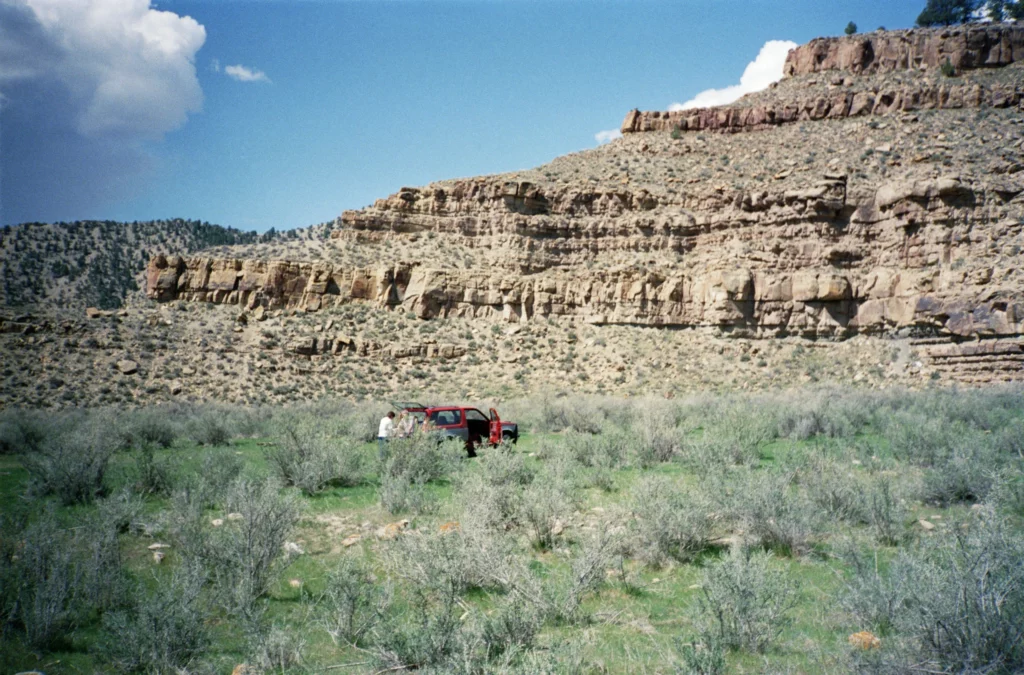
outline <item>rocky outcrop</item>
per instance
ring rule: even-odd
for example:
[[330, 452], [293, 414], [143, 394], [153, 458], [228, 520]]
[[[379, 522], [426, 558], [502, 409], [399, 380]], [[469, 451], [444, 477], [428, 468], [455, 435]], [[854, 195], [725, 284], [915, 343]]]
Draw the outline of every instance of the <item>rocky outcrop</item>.
[[785, 76], [795, 76], [825, 71], [839, 70], [859, 74], [938, 68], [947, 62], [958, 70], [1001, 67], [1024, 59], [1024, 26], [1013, 23], [998, 23], [939, 28], [929, 28], [895, 31], [884, 31], [840, 37], [818, 38], [789, 52], [784, 68]]
[[[965, 215], [983, 201], [993, 205], [1024, 191], [1024, 185], [1008, 190], [1005, 182], [991, 190], [966, 184], [956, 177], [886, 183], [873, 192], [848, 198], [845, 177], [832, 175], [805, 189], [706, 194], [703, 208], [657, 237], [632, 236], [687, 255], [679, 268], [633, 268], [593, 271], [555, 267], [517, 277], [495, 271], [440, 269], [417, 263], [350, 269], [325, 264], [155, 256], [149, 267], [148, 297], [159, 300], [179, 299], [268, 308], [283, 307], [313, 311], [350, 302], [369, 302], [381, 307], [399, 307], [423, 319], [458, 316], [515, 322], [550, 316], [570, 316], [592, 323], [687, 327], [714, 326], [742, 335], [767, 336], [794, 334], [813, 337], [879, 334], [901, 330], [956, 338], [1014, 336], [1024, 333], [1024, 295], [1017, 287], [1000, 285], [1003, 272], [951, 264], [968, 259], [980, 243]], [[523, 224], [513, 209], [500, 213], [501, 195], [479, 189], [485, 197], [473, 200], [442, 198], [434, 191], [403, 190], [404, 197], [386, 199], [364, 218], [353, 221], [364, 227], [387, 222], [399, 229], [464, 227], [472, 238], [484, 224], [496, 232], [536, 239], [556, 249], [590, 239], [590, 246], [615, 243], [625, 225], [608, 216], [596, 221], [564, 219], [551, 228], [552, 214], [538, 214], [539, 223]], [[741, 260], [722, 259], [721, 250], [739, 235], [754, 249]], [[1019, 234], [1021, 223], [1005, 223], [1005, 234]], [[438, 202], [462, 215], [448, 219]], [[534, 198], [558, 205], [538, 190]], [[495, 214], [485, 221], [481, 209]]]
[[863, 91], [841, 91], [811, 97], [798, 101], [672, 111], [629, 111], [620, 128], [623, 134], [654, 131], [713, 131], [731, 133], [760, 130], [784, 124], [816, 120], [891, 114], [910, 111], [991, 107], [996, 108], [1019, 107], [1024, 99], [1024, 87], [1018, 85], [943, 84], [934, 86], [879, 86]]
[[[719, 109], [628, 113], [620, 142], [557, 159], [535, 170], [404, 188], [364, 209], [345, 211], [333, 225], [328, 248], [338, 263], [231, 258], [154, 257], [147, 272], [147, 295], [157, 301], [196, 301], [239, 306], [258, 322], [277, 309], [314, 313], [356, 303], [396, 312], [396, 323], [451, 318], [517, 324], [516, 330], [567, 324], [692, 328], [694, 334], [747, 338], [804, 337], [831, 341], [859, 335], [922, 341], [915, 368], [974, 382], [1024, 377], [1024, 266], [1017, 263], [1024, 244], [1024, 172], [1019, 111], [1024, 107], [1024, 67], [978, 71], [955, 78], [892, 72], [936, 67], [946, 61], [962, 71], [1018, 61], [1023, 28], [1008, 25], [884, 33], [816, 41], [791, 53], [788, 78], [774, 88]], [[459, 359], [478, 347], [386, 340], [378, 333], [361, 335], [357, 325], [344, 328], [350, 337], [326, 329], [286, 344], [285, 353], [314, 361], [325, 355], [378, 355], [392, 358]], [[774, 132], [746, 136], [639, 132], [743, 131], [770, 128]], [[480, 328], [475, 321], [452, 321], [466, 341]]]

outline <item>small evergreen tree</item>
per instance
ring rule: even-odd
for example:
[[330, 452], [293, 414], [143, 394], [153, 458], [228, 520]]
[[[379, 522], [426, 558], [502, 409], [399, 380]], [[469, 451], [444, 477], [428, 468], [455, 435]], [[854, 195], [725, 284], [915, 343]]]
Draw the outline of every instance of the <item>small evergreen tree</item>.
[[846, 35], [854, 35], [857, 31], [857, 26], [855, 22], [851, 21], [846, 26], [844, 31]]
[[979, 6], [979, 0], [927, 0], [927, 4], [916, 20], [918, 26], [924, 27], [940, 25], [947, 26], [957, 23], [966, 23], [972, 20], [972, 16]]

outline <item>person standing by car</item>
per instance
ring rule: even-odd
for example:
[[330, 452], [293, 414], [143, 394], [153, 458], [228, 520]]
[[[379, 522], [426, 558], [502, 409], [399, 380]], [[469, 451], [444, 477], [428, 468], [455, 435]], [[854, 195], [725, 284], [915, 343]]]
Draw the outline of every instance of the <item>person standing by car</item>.
[[390, 411], [380, 420], [378, 432], [378, 438], [379, 455], [382, 460], [385, 454], [386, 444], [394, 432], [394, 421], [395, 413]]
[[399, 416], [396, 424], [397, 436], [400, 438], [407, 438], [412, 436], [415, 424], [415, 419], [413, 415], [407, 411], [402, 411]]

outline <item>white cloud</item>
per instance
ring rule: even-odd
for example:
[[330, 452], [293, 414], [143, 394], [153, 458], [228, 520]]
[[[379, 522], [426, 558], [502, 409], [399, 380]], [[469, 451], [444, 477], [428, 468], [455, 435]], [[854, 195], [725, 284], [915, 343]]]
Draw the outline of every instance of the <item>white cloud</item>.
[[[194, 56], [205, 40], [205, 29], [192, 18], [150, 8], [147, 0], [6, 0], [12, 5], [30, 8], [44, 42], [35, 49], [46, 54], [47, 60], [27, 77], [56, 79], [68, 92], [76, 108], [73, 113], [79, 133], [89, 136], [110, 134], [153, 137], [179, 127], [190, 113], [201, 109], [202, 92], [195, 74]], [[0, 83], [4, 83], [7, 68], [0, 71]]]
[[251, 69], [245, 66], [239, 64], [237, 65], [230, 65], [225, 67], [224, 71], [229, 77], [242, 82], [270, 82], [270, 80], [264, 72], [259, 70]]
[[601, 130], [595, 134], [595, 140], [600, 144], [605, 144], [622, 137], [622, 132], [618, 129]]
[[0, 0], [0, 95], [4, 102], [3, 167], [20, 167], [3, 171], [0, 200], [4, 204], [3, 222], [15, 222], [19, 217], [50, 218], [65, 201], [60, 218], [85, 205], [74, 194], [116, 196], [123, 186], [136, 181], [141, 169], [151, 161], [143, 145], [184, 124], [189, 114], [202, 110], [203, 94], [196, 75], [195, 56], [206, 40], [205, 28], [190, 17], [151, 8], [149, 0]]
[[221, 65], [219, 59], [213, 58], [210, 62], [209, 69], [213, 72], [217, 73], [221, 72]]
[[701, 92], [691, 99], [683, 103], [672, 103], [669, 107], [669, 111], [675, 111], [724, 105], [735, 101], [745, 94], [760, 91], [782, 78], [785, 61], [789, 51], [798, 45], [792, 41], [772, 40], [764, 44], [755, 59], [747, 65], [740, 79], [740, 83], [720, 89], [709, 89]]

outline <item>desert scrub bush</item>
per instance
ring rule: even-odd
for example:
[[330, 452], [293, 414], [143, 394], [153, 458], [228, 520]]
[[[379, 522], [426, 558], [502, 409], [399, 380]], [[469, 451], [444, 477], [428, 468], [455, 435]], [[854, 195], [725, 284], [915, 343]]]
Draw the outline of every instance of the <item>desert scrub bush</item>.
[[809, 467], [812, 477], [807, 483], [808, 496], [813, 504], [825, 515], [834, 520], [855, 523], [861, 523], [867, 520], [867, 506], [865, 502], [863, 485], [850, 468], [836, 462], [819, 458], [812, 461]]
[[115, 439], [109, 431], [107, 415], [93, 414], [75, 418], [54, 431], [41, 445], [39, 449], [25, 455], [21, 462], [30, 476], [30, 492], [39, 495], [56, 495], [63, 504], [89, 503], [106, 489], [104, 480], [110, 460], [116, 449]]
[[706, 548], [710, 540], [714, 521], [710, 502], [702, 495], [694, 491], [684, 490], [667, 478], [661, 477], [645, 477], [638, 482], [633, 492], [631, 509], [634, 517], [631, 523], [634, 550], [639, 557], [650, 565], [660, 566], [671, 560], [687, 562]]
[[[937, 672], [1018, 674], [1024, 667], [1024, 570], [1019, 563], [1024, 556], [1024, 539], [1004, 521], [990, 512], [983, 510], [972, 520], [953, 527], [947, 536], [926, 538], [915, 548], [901, 552], [885, 575], [860, 570], [851, 594], [863, 593], [883, 599], [888, 621], [907, 650], [905, 668], [924, 667]], [[893, 589], [898, 589], [902, 598], [893, 599]], [[867, 602], [869, 608], [880, 604]]]
[[584, 540], [578, 553], [572, 558], [568, 580], [554, 579], [543, 587], [544, 596], [547, 600], [547, 614], [553, 621], [570, 624], [578, 623], [586, 618], [582, 605], [587, 596], [597, 591], [604, 582], [606, 570], [611, 567], [618, 566], [627, 547], [621, 535], [602, 527]]
[[329, 485], [355, 485], [363, 479], [364, 456], [357, 443], [347, 438], [339, 438], [319, 420], [306, 416], [289, 416], [280, 422], [275, 438], [277, 445], [267, 452], [267, 458], [273, 470], [285, 485], [298, 487], [304, 494], [311, 496], [321, 491]]
[[867, 493], [865, 500], [867, 519], [874, 531], [877, 540], [884, 545], [893, 546], [900, 544], [906, 536], [906, 523], [908, 516], [907, 510], [897, 492], [889, 476], [881, 475], [874, 480]]
[[204, 408], [193, 412], [188, 419], [187, 426], [187, 436], [198, 445], [213, 446], [223, 446], [228, 444], [232, 437], [225, 411], [217, 408], [208, 409]]
[[176, 507], [172, 511], [177, 517], [186, 512], [200, 512], [223, 504], [230, 486], [243, 475], [245, 466], [244, 460], [227, 448], [212, 448], [206, 450], [202, 457], [199, 470], [182, 474], [175, 483], [171, 495], [173, 503], [180, 505], [187, 503], [191, 505], [186, 511]]
[[931, 466], [948, 455], [953, 444], [968, 434], [962, 424], [956, 424], [944, 418], [931, 417], [905, 410], [898, 410], [887, 414], [879, 411], [879, 425], [893, 455], [896, 459], [920, 466]]
[[994, 482], [998, 461], [991, 450], [985, 446], [957, 447], [947, 455], [936, 461], [924, 474], [921, 497], [923, 501], [941, 506], [946, 506], [956, 503], [973, 503], [983, 501], [987, 498]]
[[379, 473], [379, 483], [378, 494], [382, 507], [391, 513], [412, 512], [420, 513], [429, 510], [433, 505], [425, 488], [428, 482], [448, 477], [459, 464], [464, 454], [461, 439], [442, 440], [427, 434], [417, 434], [407, 439], [394, 439], [388, 442], [385, 452], [378, 457]]
[[522, 509], [523, 485], [515, 481], [504, 482], [484, 471], [468, 473], [460, 477], [457, 493], [457, 498], [462, 514], [461, 523], [466, 524], [471, 523], [484, 529], [505, 530], [517, 525]]
[[578, 466], [571, 457], [565, 454], [553, 456], [544, 469], [523, 492], [519, 520], [530, 528], [533, 543], [535, 547], [542, 549], [550, 549], [563, 528], [577, 501]]
[[183, 526], [179, 528], [183, 553], [203, 566], [216, 587], [221, 601], [228, 609], [248, 616], [256, 599], [267, 592], [276, 575], [286, 562], [284, 545], [298, 518], [300, 505], [293, 494], [282, 494], [274, 482], [255, 482], [243, 478], [235, 481], [226, 493], [225, 506], [229, 512], [239, 514], [238, 518], [228, 518], [220, 528], [204, 527], [202, 510], [181, 497], [175, 507], [185, 512], [179, 516]]
[[894, 573], [884, 574], [880, 570], [878, 551], [868, 551], [849, 541], [844, 541], [837, 548], [838, 556], [842, 559], [849, 571], [839, 598], [840, 605], [853, 618], [854, 624], [858, 630], [868, 630], [881, 637], [888, 637], [895, 629], [897, 615], [907, 600], [907, 583], [909, 579], [903, 574], [898, 565], [890, 569]]
[[120, 445], [124, 448], [140, 448], [144, 446], [155, 446], [165, 448], [169, 448], [182, 433], [180, 421], [181, 413], [177, 407], [165, 406], [157, 406], [138, 409], [124, 413], [118, 418], [118, 430], [120, 437]]
[[681, 433], [676, 424], [676, 417], [674, 409], [664, 406], [643, 406], [636, 414], [631, 424], [629, 433], [633, 438], [630, 444], [631, 460], [639, 467], [646, 468], [668, 461], [680, 450]]
[[169, 495], [172, 490], [174, 481], [171, 469], [171, 464], [168, 460], [157, 458], [153, 445], [146, 443], [133, 452], [135, 480], [133, 486], [135, 491], [144, 495]]
[[702, 578], [697, 607], [698, 622], [705, 636], [702, 641], [712, 644], [717, 643], [728, 648], [763, 652], [783, 632], [790, 622], [789, 613], [796, 604], [795, 588], [784, 572], [772, 567], [770, 552], [734, 547], [725, 557], [707, 568]]
[[674, 642], [674, 657], [673, 661], [677, 664], [676, 671], [679, 675], [723, 675], [726, 671], [725, 656], [721, 644], [710, 634], [691, 642], [686, 642], [678, 636]]
[[36, 411], [12, 408], [0, 412], [0, 454], [25, 453], [32, 453], [41, 450], [43, 441], [47, 438], [48, 423], [44, 415]]
[[393, 590], [390, 584], [379, 584], [366, 566], [348, 558], [343, 558], [328, 575], [325, 588], [317, 602], [319, 613], [318, 624], [330, 637], [335, 644], [363, 646], [369, 634], [387, 615], [393, 601]]
[[502, 657], [512, 656], [526, 651], [533, 647], [538, 633], [543, 623], [543, 616], [538, 605], [514, 596], [502, 603], [491, 613], [484, 618], [481, 628], [481, 635], [487, 661], [493, 663]]
[[1016, 516], [1024, 516], [1024, 471], [1018, 467], [1005, 467], [996, 478], [988, 501], [1000, 512]]
[[122, 672], [172, 673], [185, 671], [204, 653], [211, 641], [207, 625], [208, 611], [200, 594], [205, 581], [204, 571], [193, 565], [181, 565], [175, 569], [170, 579], [162, 579], [152, 593], [140, 584], [132, 595], [134, 599], [128, 608], [106, 613], [103, 618], [103, 626], [106, 636], [98, 648], [99, 656]]
[[76, 597], [81, 585], [80, 569], [75, 563], [70, 535], [58, 527], [53, 509], [49, 509], [29, 525], [25, 519], [4, 518], [2, 536], [4, 555], [0, 562], [0, 600], [2, 604], [5, 631], [22, 630], [26, 644], [38, 649], [49, 649], [74, 626], [80, 616], [80, 607]]
[[844, 392], [832, 389], [809, 390], [805, 395], [796, 397], [787, 405], [777, 407], [778, 436], [799, 440], [806, 440], [816, 436], [823, 436], [831, 438], [850, 438], [871, 423], [873, 411], [883, 402], [879, 395], [856, 392]]
[[283, 673], [302, 664], [303, 660], [302, 653], [306, 645], [305, 637], [277, 624], [273, 624], [269, 626], [261, 626], [255, 630], [251, 631], [247, 638], [248, 663], [252, 665], [258, 672], [268, 673], [279, 672]]
[[614, 489], [614, 471], [623, 467], [626, 463], [630, 448], [639, 444], [639, 439], [632, 438], [624, 431], [610, 427], [600, 434], [582, 434], [575, 432], [568, 432], [563, 440], [565, 449], [581, 466], [586, 468], [586, 480], [592, 486], [607, 491]]
[[784, 555], [797, 555], [806, 549], [815, 527], [816, 512], [804, 494], [795, 487], [795, 475], [791, 473], [769, 473], [751, 471], [737, 484], [730, 498], [731, 504], [730, 508], [746, 533], [757, 545]]

